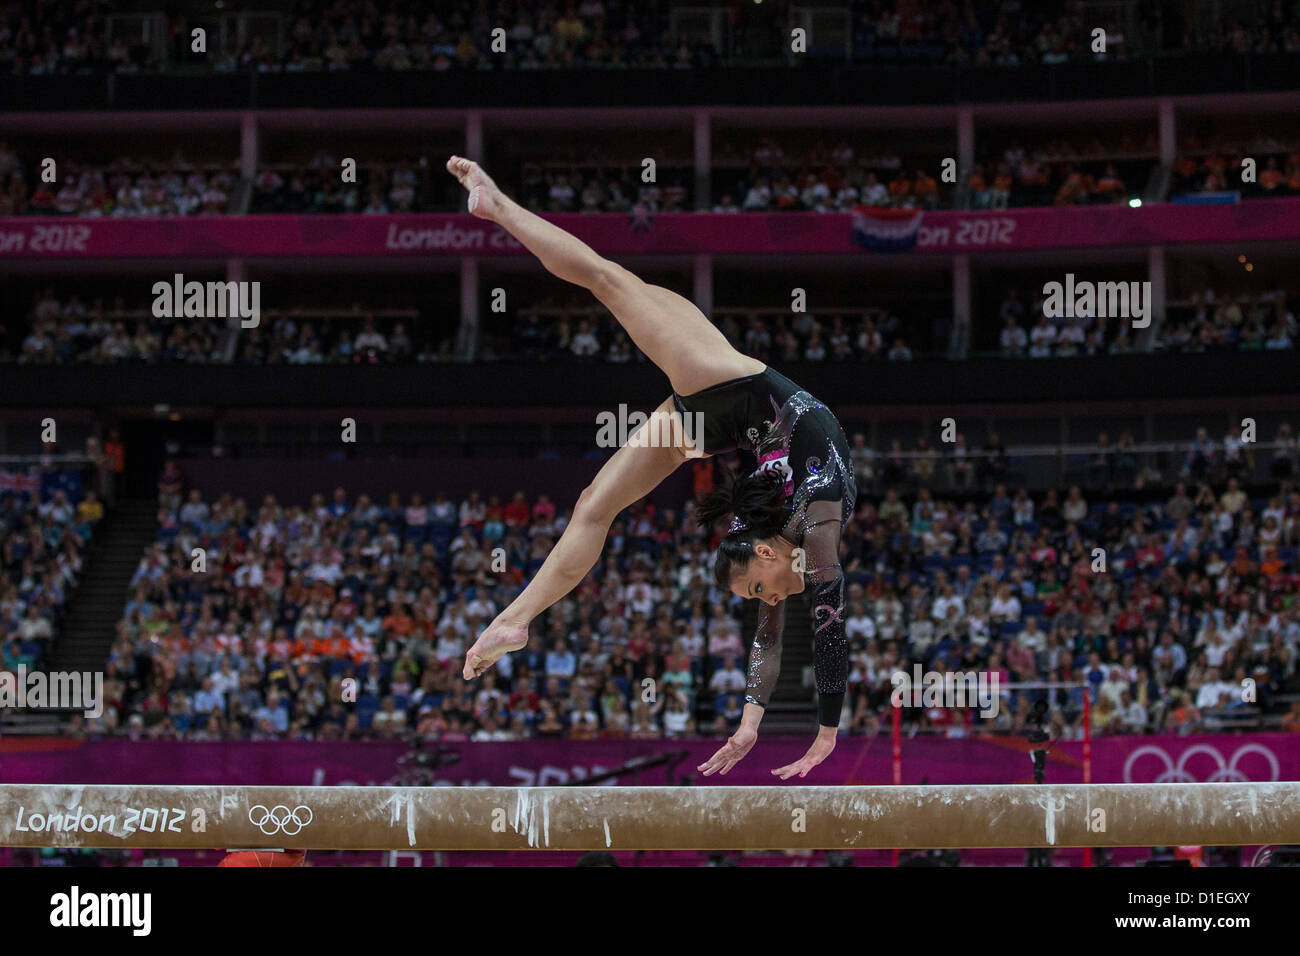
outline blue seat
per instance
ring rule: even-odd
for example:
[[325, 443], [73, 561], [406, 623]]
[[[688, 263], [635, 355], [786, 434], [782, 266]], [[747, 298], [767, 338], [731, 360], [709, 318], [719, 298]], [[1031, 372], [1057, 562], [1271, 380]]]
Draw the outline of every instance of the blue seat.
[[362, 695], [356, 703], [356, 712], [359, 724], [362, 729], [367, 730], [371, 728], [374, 714], [378, 712], [380, 706], [379, 699], [373, 695]]

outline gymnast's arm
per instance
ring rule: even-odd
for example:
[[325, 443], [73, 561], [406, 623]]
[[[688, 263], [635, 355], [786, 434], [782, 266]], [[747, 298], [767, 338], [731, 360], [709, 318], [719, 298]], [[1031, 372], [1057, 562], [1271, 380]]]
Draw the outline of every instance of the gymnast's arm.
[[840, 505], [838, 501], [814, 501], [809, 503], [806, 512], [796, 519], [802, 538], [805, 580], [810, 589], [815, 681], [818, 692], [818, 732], [807, 753], [801, 759], [772, 771], [784, 781], [796, 775], [803, 777], [833, 752], [844, 699], [848, 672], [847, 645], [842, 618], [844, 609], [844, 576], [839, 563]]
[[724, 775], [755, 745], [759, 725], [779, 674], [785, 601], [780, 601], [774, 606], [764, 605], [760, 611], [759, 624], [751, 649], [745, 702], [740, 723], [736, 731], [720, 749], [697, 767], [706, 777], [718, 772]]
[[804, 523], [803, 542], [806, 580], [810, 593], [811, 625], [813, 645], [815, 682], [818, 693], [818, 720], [820, 727], [834, 730], [840, 723], [848, 676], [848, 645], [843, 622], [845, 581], [839, 558], [841, 526], [839, 501], [813, 501], [809, 505]]
[[782, 600], [774, 605], [761, 604], [757, 629], [750, 650], [746, 698], [742, 726], [748, 726], [756, 730], [774, 690], [780, 671], [786, 602]]

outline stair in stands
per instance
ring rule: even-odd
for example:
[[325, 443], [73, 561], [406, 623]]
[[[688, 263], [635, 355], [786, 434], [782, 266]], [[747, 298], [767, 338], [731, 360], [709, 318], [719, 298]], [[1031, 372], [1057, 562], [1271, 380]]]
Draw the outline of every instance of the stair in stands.
[[103, 670], [114, 636], [115, 629], [130, 595], [130, 582], [144, 550], [155, 541], [157, 526], [157, 504], [151, 500], [124, 499], [108, 510], [89, 547], [78, 588], [69, 602], [69, 610], [63, 621], [51, 655], [51, 669], [69, 671]]

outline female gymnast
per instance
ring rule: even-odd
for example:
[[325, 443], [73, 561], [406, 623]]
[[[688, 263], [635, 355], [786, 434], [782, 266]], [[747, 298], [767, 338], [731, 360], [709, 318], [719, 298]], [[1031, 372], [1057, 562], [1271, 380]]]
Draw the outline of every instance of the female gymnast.
[[760, 721], [779, 674], [785, 598], [810, 586], [819, 732], [802, 759], [771, 771], [780, 778], [803, 777], [833, 751], [849, 669], [843, 620], [844, 580], [839, 561], [840, 532], [855, 506], [856, 492], [845, 435], [834, 415], [820, 402], [762, 362], [739, 353], [691, 302], [667, 289], [648, 284], [555, 225], [526, 210], [507, 197], [475, 162], [453, 155], [446, 167], [468, 191], [468, 211], [503, 227], [558, 277], [589, 290], [613, 315], [641, 351], [668, 377], [673, 391], [642, 428], [689, 413], [702, 413], [703, 436], [673, 427], [674, 441], [630, 441], [612, 455], [579, 497], [567, 527], [531, 583], [490, 623], [467, 653], [463, 673], [466, 680], [480, 675], [504, 654], [527, 645], [530, 622], [579, 584], [600, 557], [612, 522], [620, 512], [642, 498], [686, 460], [741, 449], [755, 453], [759, 469], [702, 500], [697, 515], [705, 525], [731, 514], [732, 522], [715, 555], [715, 577], [719, 586], [764, 604], [750, 655], [746, 701], [738, 730], [699, 770], [724, 775], [754, 746]]

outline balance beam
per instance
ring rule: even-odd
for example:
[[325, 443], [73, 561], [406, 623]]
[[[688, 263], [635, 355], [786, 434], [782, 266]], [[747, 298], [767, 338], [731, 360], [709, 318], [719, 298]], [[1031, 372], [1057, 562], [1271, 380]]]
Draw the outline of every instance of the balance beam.
[[507, 850], [679, 850], [989, 848], [1191, 845], [1248, 845], [1300, 843], [1300, 782], [1049, 785], [477, 788], [0, 785], [0, 845], [28, 847]]

